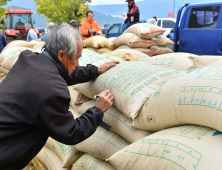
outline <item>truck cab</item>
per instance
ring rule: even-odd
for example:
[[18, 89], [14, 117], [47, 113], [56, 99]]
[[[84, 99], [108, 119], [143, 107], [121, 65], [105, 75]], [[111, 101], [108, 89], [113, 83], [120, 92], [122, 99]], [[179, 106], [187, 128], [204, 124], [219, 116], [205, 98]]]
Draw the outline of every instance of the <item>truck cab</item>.
[[215, 2], [213, 3], [190, 4], [186, 4], [181, 7], [178, 12], [177, 20], [174, 31], [175, 35], [174, 36], [174, 43], [175, 41], [174, 50], [175, 51], [193, 53], [199, 55], [222, 55], [222, 2]]

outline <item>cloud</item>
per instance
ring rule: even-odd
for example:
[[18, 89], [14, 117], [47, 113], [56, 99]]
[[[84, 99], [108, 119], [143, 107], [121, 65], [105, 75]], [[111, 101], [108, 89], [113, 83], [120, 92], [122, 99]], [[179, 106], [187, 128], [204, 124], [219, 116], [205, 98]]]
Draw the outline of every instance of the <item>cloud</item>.
[[[111, 4], [109, 5], [114, 4], [126, 4], [126, 1], [125, 3], [126, 0], [110, 0], [112, 1], [106, 0], [91, 0], [90, 6], [91, 5], [98, 5]], [[143, 0], [135, 0], [135, 2], [141, 1], [145, 1]]]

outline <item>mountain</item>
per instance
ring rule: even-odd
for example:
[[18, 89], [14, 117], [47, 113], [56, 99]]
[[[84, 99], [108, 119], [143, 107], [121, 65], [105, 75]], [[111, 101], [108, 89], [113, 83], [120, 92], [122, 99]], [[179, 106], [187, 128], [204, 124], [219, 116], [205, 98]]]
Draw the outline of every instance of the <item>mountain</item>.
[[94, 13], [94, 20], [98, 22], [101, 27], [105, 24], [109, 24], [112, 25], [114, 23], [121, 23], [125, 20], [123, 18], [117, 17], [112, 17], [111, 15], [107, 15], [102, 13], [96, 12], [98, 11], [93, 11]]

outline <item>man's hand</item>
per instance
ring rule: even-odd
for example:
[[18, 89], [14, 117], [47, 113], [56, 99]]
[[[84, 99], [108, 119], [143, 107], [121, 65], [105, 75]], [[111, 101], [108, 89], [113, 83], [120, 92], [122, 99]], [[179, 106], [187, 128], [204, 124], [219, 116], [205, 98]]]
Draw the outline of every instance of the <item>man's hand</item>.
[[97, 29], [95, 28], [93, 28], [91, 32], [97, 32]]
[[115, 64], [119, 64], [119, 61], [110, 61], [112, 62], [108, 62], [104, 64], [98, 68], [99, 74], [102, 74], [111, 68], [115, 66], [117, 65]]
[[125, 26], [125, 22], [124, 23], [123, 21], [122, 26]]
[[111, 91], [107, 90], [105, 91], [101, 93], [100, 92], [100, 97], [98, 98], [95, 106], [101, 109], [103, 112], [104, 113], [112, 106], [114, 97], [113, 96], [110, 92]]

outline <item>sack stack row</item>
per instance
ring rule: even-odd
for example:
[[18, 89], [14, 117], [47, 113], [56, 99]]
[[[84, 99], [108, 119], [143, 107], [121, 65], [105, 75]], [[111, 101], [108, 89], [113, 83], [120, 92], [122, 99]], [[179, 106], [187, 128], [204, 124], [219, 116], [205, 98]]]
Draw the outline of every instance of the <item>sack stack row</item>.
[[[65, 167], [74, 170], [108, 169], [112, 170], [157, 169], [220, 169], [221, 165], [219, 156], [222, 152], [221, 146], [222, 138], [221, 134], [218, 130], [222, 131], [219, 112], [209, 119], [215, 102], [211, 101], [211, 107], [200, 105], [183, 103], [185, 98], [185, 102], [192, 101], [191, 97], [183, 98], [188, 95], [196, 98], [192, 102], [197, 102], [196, 97], [205, 89], [190, 89], [182, 89], [185, 85], [189, 86], [189, 82], [194, 83], [198, 83], [205, 68], [194, 69], [194, 64], [192, 58], [198, 58], [198, 56], [186, 53], [178, 53], [162, 55], [154, 58], [147, 58], [134, 62], [127, 62], [111, 56], [102, 55], [85, 49], [80, 60], [80, 65], [84, 66], [88, 63], [100, 66], [104, 63], [115, 59], [120, 61], [120, 64], [101, 75], [94, 81], [69, 87], [71, 98], [70, 107], [75, 118], [79, 117], [89, 108], [95, 106], [95, 101], [93, 96], [107, 89], [111, 91], [114, 97], [114, 104], [104, 115], [103, 121], [112, 126], [111, 131], [107, 131], [99, 126], [97, 130], [91, 137], [76, 145], [72, 146], [65, 146], [50, 138], [47, 142], [46, 147], [55, 150], [55, 142], [65, 151], [75, 151], [71, 155], [78, 155], [71, 161], [74, 165]], [[210, 70], [205, 70], [205, 72], [209, 72], [206, 77], [219, 75], [220, 70], [218, 65], [211, 74]], [[60, 169], [64, 168], [64, 159], [57, 151], [53, 152], [60, 157], [61, 162]], [[208, 105], [210, 97], [206, 97], [211, 89], [206, 89], [206, 95], [202, 97]], [[212, 99], [215, 95], [216, 89], [212, 89]], [[207, 86], [207, 78], [201, 86]], [[205, 107], [199, 111], [193, 107]], [[204, 111], [207, 107], [209, 111]], [[211, 113], [207, 116], [206, 112]]]
[[103, 36], [97, 35], [98, 36], [94, 36], [87, 39], [83, 41], [83, 46], [87, 48], [86, 49], [96, 52], [100, 54], [107, 53], [113, 51], [117, 48], [113, 43], [112, 41], [116, 38], [108, 38], [108, 39]]
[[[8, 72], [17, 60], [19, 56], [22, 51], [29, 50], [35, 52], [41, 51], [41, 49], [44, 45], [46, 43], [39, 41], [35, 41], [28, 42], [20, 40], [17, 40], [13, 41], [6, 46], [0, 54], [0, 73], [4, 73]], [[8, 70], [6, 71], [2, 70], [4, 69]]]
[[144, 23], [140, 23], [132, 26], [125, 30], [122, 35], [113, 40], [114, 45], [118, 47], [117, 49], [132, 49], [137, 50], [150, 56], [165, 54], [169, 53], [173, 53], [173, 51], [169, 48], [165, 46], [168, 46], [173, 44], [175, 43], [168, 38], [162, 35], [165, 31], [164, 29], [158, 26], [150, 24]]

